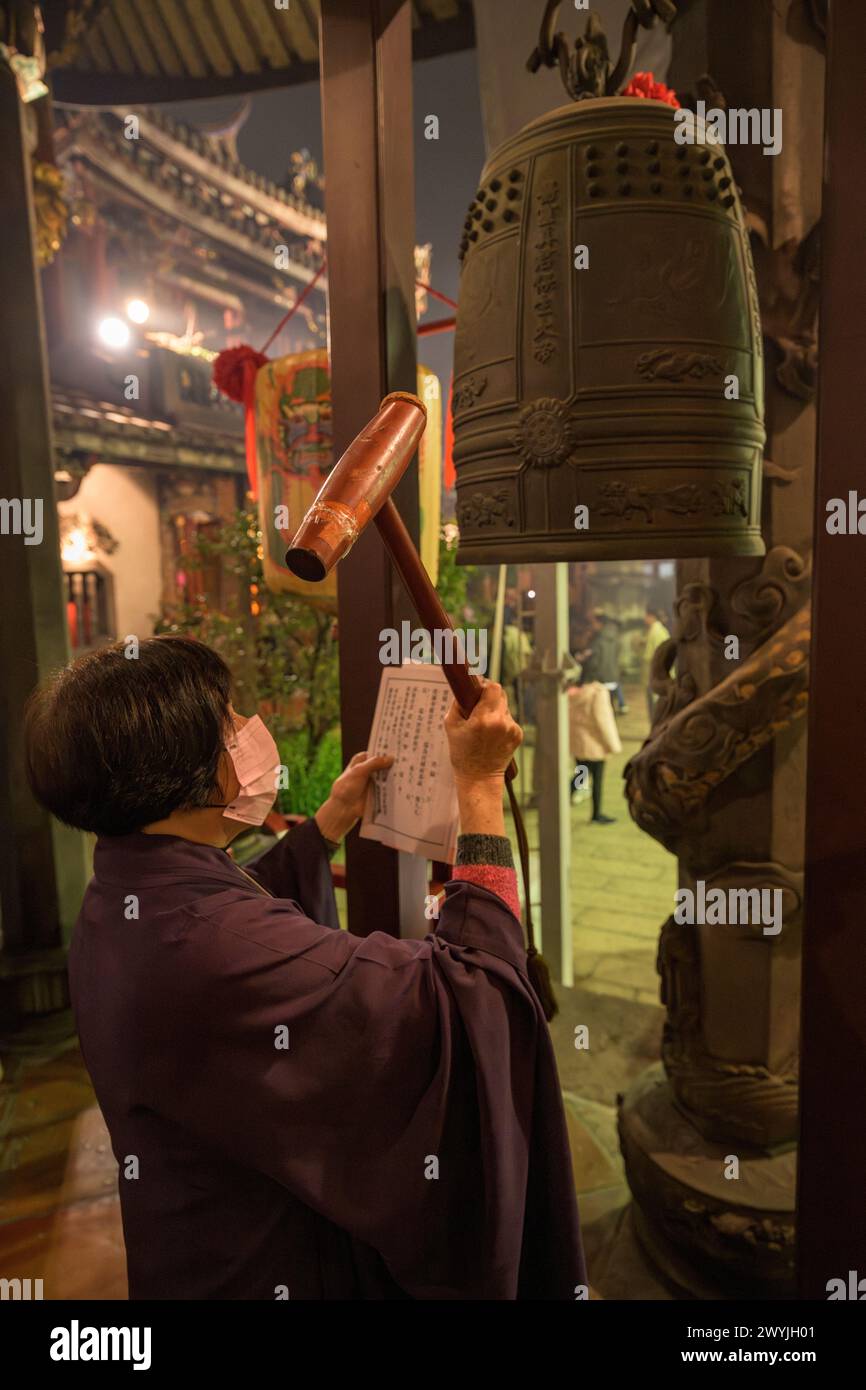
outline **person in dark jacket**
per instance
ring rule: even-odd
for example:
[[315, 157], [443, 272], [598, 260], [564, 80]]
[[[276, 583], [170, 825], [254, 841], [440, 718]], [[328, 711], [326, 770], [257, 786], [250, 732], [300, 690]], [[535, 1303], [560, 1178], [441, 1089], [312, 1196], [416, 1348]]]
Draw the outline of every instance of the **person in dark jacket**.
[[578, 658], [582, 663], [580, 684], [598, 682], [606, 686], [616, 709], [621, 715], [628, 712], [621, 683], [620, 666], [620, 637], [618, 620], [599, 609], [593, 615], [592, 631], [588, 647]]
[[502, 813], [503, 773], [521, 736], [499, 686], [490, 683], [467, 721], [452, 707], [446, 721], [461, 817], [458, 861], [433, 931], [423, 940], [394, 939], [369, 922], [364, 937], [339, 930], [328, 856], [361, 815], [370, 776], [391, 761], [356, 754], [319, 811], [245, 871], [226, 852], [243, 826], [261, 824], [274, 800], [279, 767], [276, 746], [259, 718], [245, 719], [230, 706], [230, 673], [218, 655], [192, 639], [166, 636], [143, 641], [132, 660], [121, 643], [80, 658], [32, 697], [25, 734], [29, 779], [39, 800], [66, 823], [97, 833], [93, 873], [74, 932], [68, 965], [80, 1043], [117, 1157], [130, 1295], [134, 1299], [569, 1299], [587, 1294], [564, 1113], [549, 1033], [527, 974], [515, 879]]

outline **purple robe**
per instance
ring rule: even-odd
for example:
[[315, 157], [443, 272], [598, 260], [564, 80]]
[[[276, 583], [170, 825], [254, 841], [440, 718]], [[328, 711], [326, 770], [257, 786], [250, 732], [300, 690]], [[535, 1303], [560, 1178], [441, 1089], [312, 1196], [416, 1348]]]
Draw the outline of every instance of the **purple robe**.
[[586, 1280], [563, 1107], [549, 1032], [527, 976], [521, 925], [499, 897], [471, 883], [450, 883], [434, 932], [421, 942], [376, 932], [364, 938], [339, 931], [327, 850], [314, 821], [287, 834], [252, 870], [275, 897], [264, 895], [221, 850], [159, 834], [101, 838], [70, 952], [70, 980], [81, 1045], [117, 1158], [131, 1299], [573, 1299]]

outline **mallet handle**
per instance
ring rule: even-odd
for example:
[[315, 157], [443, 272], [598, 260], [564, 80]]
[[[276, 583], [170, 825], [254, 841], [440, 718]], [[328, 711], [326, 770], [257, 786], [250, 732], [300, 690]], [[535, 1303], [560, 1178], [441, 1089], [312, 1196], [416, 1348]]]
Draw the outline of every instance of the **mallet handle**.
[[[430, 631], [454, 628], [433, 586], [394, 502], [389, 498], [375, 516], [375, 522], [387, 550], [414, 605], [423, 626]], [[453, 661], [442, 661], [442, 668], [462, 714], [467, 718], [480, 697], [482, 684], [468, 668], [466, 662], [458, 658]], [[513, 758], [505, 774], [509, 782], [518, 774]]]

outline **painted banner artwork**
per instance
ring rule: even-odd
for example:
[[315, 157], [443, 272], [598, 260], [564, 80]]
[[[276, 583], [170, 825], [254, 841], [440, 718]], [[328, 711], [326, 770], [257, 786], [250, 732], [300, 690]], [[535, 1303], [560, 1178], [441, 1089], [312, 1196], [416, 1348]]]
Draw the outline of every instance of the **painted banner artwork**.
[[[275, 359], [260, 369], [256, 378], [256, 423], [259, 505], [265, 582], [273, 590], [289, 590], [318, 602], [334, 603], [336, 599], [336, 571], [318, 585], [297, 579], [285, 566], [284, 556], [290, 540], [333, 465], [330, 378], [326, 349], [316, 349]], [[287, 507], [288, 525], [280, 530], [275, 523], [278, 507]]]
[[[262, 533], [264, 578], [270, 589], [290, 591], [320, 603], [336, 603], [337, 570], [317, 585], [299, 579], [286, 568], [283, 556], [292, 536], [333, 466], [330, 378], [327, 353], [323, 348], [287, 355], [268, 363], [257, 373], [255, 401], [260, 524]], [[428, 424], [419, 449], [419, 493], [421, 516], [421, 557], [435, 585], [437, 579], [441, 492], [441, 388], [436, 375], [419, 365], [416, 391], [428, 409]], [[275, 523], [278, 507], [287, 507], [288, 525], [279, 529]]]

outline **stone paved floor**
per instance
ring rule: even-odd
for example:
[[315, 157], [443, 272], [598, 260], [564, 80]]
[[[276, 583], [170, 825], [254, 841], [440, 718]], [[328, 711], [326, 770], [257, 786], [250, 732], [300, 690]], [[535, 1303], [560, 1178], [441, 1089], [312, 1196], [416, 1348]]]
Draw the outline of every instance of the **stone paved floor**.
[[[629, 815], [623, 792], [622, 770], [647, 735], [648, 721], [643, 690], [627, 687], [628, 713], [617, 719], [623, 752], [608, 759], [604, 775], [603, 813], [615, 818], [615, 824], [604, 826], [590, 824], [590, 791], [585, 789], [571, 811], [571, 918], [574, 946], [575, 984], [607, 995], [658, 1007], [658, 980], [654, 966], [660, 926], [672, 910], [676, 885], [676, 858], [639, 829]], [[530, 807], [523, 808], [533, 857], [533, 900], [536, 900], [538, 876], [538, 813]], [[527, 747], [521, 781], [526, 788], [532, 787], [532, 746]]]
[[127, 1296], [125, 1261], [117, 1188], [117, 1169], [104, 1123], [76, 1044], [72, 1041], [44, 1056], [3, 1056], [3, 1080], [0, 1084], [0, 1278], [42, 1279], [44, 1299], [124, 1300]]
[[[42, 1280], [44, 1300], [126, 1300], [127, 1284], [115, 1164], [107, 1132], [77, 1046], [73, 1040], [45, 1056], [3, 1057], [4, 1076], [0, 1086], [0, 1278]], [[628, 1194], [618, 1150], [613, 1107], [565, 1088], [565, 1108], [593, 1298], [670, 1298], [644, 1260], [629, 1227]], [[554, 1024], [561, 1042], [569, 1036], [575, 1009], [586, 1018], [603, 997], [573, 990], [561, 998], [562, 1012]], [[626, 1053], [625, 1077], [646, 1066], [650, 1054], [633, 1050]], [[579, 1061], [570, 1079], [581, 1081]], [[606, 1005], [629, 1008], [617, 1000]]]
[[[622, 769], [646, 737], [648, 722], [644, 692], [638, 688], [626, 688], [628, 712], [617, 720], [623, 751], [607, 760], [602, 811], [616, 819], [612, 826], [591, 825], [589, 789], [571, 809], [571, 908], [575, 985], [572, 990], [556, 990], [561, 1011], [550, 1026], [562, 1084], [588, 1268], [594, 1297], [666, 1300], [673, 1296], [643, 1255], [631, 1219], [630, 1197], [616, 1135], [616, 1096], [659, 1057], [664, 1012], [660, 1004], [655, 963], [660, 926], [672, 910], [676, 879], [676, 859], [633, 824], [623, 794]], [[524, 809], [532, 855], [533, 901], [537, 903], [538, 865], [538, 812]], [[573, 1041], [578, 1024], [588, 1028], [589, 1048], [577, 1050]], [[520, 773], [527, 788], [532, 786], [532, 746]]]

